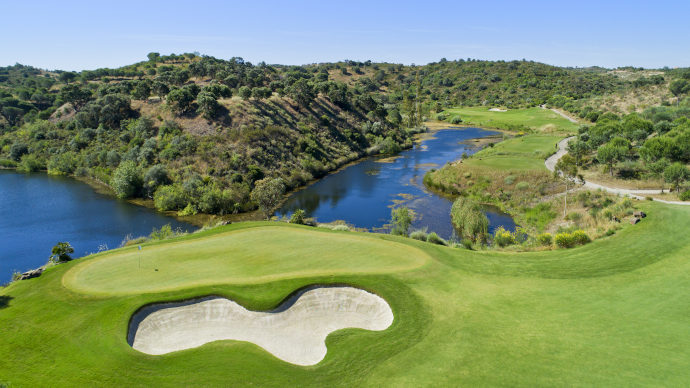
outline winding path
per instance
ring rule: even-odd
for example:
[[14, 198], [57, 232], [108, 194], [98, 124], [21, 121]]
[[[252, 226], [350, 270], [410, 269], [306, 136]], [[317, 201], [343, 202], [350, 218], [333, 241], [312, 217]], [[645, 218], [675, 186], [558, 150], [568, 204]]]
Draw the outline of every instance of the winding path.
[[[611, 187], [588, 181], [586, 181], [582, 187], [595, 190], [600, 189], [619, 195], [626, 195], [638, 199], [645, 200], [645, 195], [655, 194], [659, 194], [664, 191], [661, 189], [627, 189]], [[557, 144], [558, 148], [557, 152], [545, 160], [545, 166], [550, 171], [554, 171], [556, 164], [561, 157], [567, 153], [567, 145], [576, 136], [572, 136], [562, 140]], [[654, 199], [654, 201], [668, 204], [685, 205], [690, 205], [690, 202], [670, 201], [658, 199]]]
[[541, 105], [539, 106], [543, 109], [548, 109], [559, 115], [573, 123], [578, 123], [578, 121], [577, 120], [558, 110], [553, 108], [546, 108], [546, 106], [545, 105]]

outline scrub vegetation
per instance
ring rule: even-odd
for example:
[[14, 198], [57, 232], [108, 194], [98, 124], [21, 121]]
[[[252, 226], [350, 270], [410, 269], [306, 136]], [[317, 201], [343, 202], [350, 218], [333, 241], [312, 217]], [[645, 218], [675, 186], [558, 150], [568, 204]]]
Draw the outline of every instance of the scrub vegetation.
[[[576, 112], [581, 103], [602, 95], [649, 87], [642, 77], [629, 77], [599, 69], [560, 68], [530, 61], [443, 60], [423, 66], [351, 61], [295, 66], [253, 64], [240, 58], [221, 59], [189, 53], [165, 55], [149, 53], [147, 60], [117, 69], [98, 69], [79, 72], [49, 71], [21, 65], [0, 68], [0, 166], [26, 172], [38, 171], [89, 178], [109, 186], [118, 197], [151, 199], [156, 208], [188, 215], [199, 213], [223, 214], [250, 211], [260, 206], [251, 196], [257, 180], [281, 178], [286, 191], [303, 185], [347, 163], [370, 154], [392, 154], [412, 145], [412, 134], [423, 130], [423, 121], [444, 113], [450, 122], [556, 132], [572, 131], [572, 124], [550, 112], [535, 107], [550, 103]], [[662, 71], [652, 79], [659, 88], [686, 73]], [[509, 112], [491, 112], [479, 107], [502, 106]], [[671, 89], [683, 97], [683, 84]], [[596, 121], [594, 115], [586, 115], [588, 121]]]

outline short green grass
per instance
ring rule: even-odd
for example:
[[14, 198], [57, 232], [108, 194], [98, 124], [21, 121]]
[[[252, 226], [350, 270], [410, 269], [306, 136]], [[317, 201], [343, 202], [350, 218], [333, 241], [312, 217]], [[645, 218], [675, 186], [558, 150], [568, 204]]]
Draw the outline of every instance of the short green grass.
[[495, 144], [495, 146], [485, 148], [464, 161], [469, 166], [486, 167], [504, 170], [542, 170], [546, 171], [544, 160], [556, 151], [556, 144], [563, 138], [560, 136], [533, 134], [506, 139], [506, 140]]
[[537, 107], [533, 108], [519, 109], [514, 109], [503, 112], [489, 111], [488, 107], [460, 107], [456, 108], [451, 108], [444, 111], [449, 117], [458, 116], [463, 120], [463, 124], [503, 129], [517, 129], [524, 127], [537, 131], [546, 132], [573, 133], [577, 131], [578, 124], [573, 123], [550, 110]]
[[[210, 283], [191, 273], [184, 281], [150, 275], [144, 292], [140, 280], [131, 280], [133, 260], [127, 248], [56, 266], [38, 278], [19, 282], [0, 290], [0, 382], [22, 386], [413, 386], [685, 386], [690, 379], [690, 305], [687, 298], [690, 287], [690, 241], [684, 236], [690, 225], [690, 209], [648, 202], [638, 205], [649, 214], [642, 222], [583, 247], [545, 252], [506, 253], [465, 251], [393, 236], [324, 231], [285, 224], [248, 223], [236, 224], [166, 242], [143, 246], [141, 262], [156, 261], [160, 272], [172, 270], [183, 258], [169, 251], [171, 263], [164, 263], [165, 249], [184, 250], [195, 244], [197, 251], [189, 250], [195, 269], [210, 267], [223, 274], [205, 273], [214, 279]], [[299, 287], [317, 283], [347, 283], [376, 292], [387, 300], [395, 313], [394, 325], [382, 332], [348, 329], [329, 335], [327, 357], [316, 366], [302, 367], [283, 362], [255, 345], [224, 340], [163, 356], [149, 356], [131, 349], [126, 342], [128, 319], [144, 304], [212, 294], [227, 296], [252, 309], [270, 309]], [[300, 251], [288, 261], [264, 257], [267, 265], [258, 264], [254, 251], [287, 257], [280, 246]], [[210, 254], [205, 246], [225, 246], [236, 254]], [[366, 256], [354, 246], [366, 243]], [[391, 253], [402, 255], [399, 262], [391, 261]]]
[[[379, 239], [372, 239], [349, 233], [332, 233], [310, 230], [309, 234], [299, 229], [266, 226], [258, 228], [240, 228], [233, 226], [228, 231], [199, 238], [185, 239], [172, 243], [148, 245], [141, 251], [135, 246], [102, 255], [87, 261], [81, 261], [64, 276], [63, 285], [76, 291], [94, 294], [126, 294], [165, 291], [208, 284], [231, 283], [235, 284], [264, 282], [291, 275], [310, 276], [327, 274], [386, 273], [414, 268], [424, 264], [429, 257], [419, 249]], [[378, 260], [371, 260], [370, 255], [375, 255]]]

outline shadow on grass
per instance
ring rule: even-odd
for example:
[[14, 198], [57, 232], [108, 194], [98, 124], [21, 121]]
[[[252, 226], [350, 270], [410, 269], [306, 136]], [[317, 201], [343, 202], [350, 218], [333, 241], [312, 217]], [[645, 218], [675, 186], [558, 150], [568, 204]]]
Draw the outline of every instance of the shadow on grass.
[[0, 310], [9, 306], [9, 303], [13, 298], [14, 297], [3, 295], [1, 296], [0, 297]]

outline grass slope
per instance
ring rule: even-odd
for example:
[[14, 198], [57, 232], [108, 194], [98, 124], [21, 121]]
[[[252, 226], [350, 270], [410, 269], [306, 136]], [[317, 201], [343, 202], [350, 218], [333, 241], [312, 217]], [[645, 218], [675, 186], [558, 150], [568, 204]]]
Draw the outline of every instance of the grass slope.
[[[193, 256], [198, 268], [215, 267], [221, 272], [231, 269], [238, 273], [204, 286], [192, 277], [183, 281], [151, 277], [147, 287], [169, 290], [156, 293], [128, 293], [143, 286], [118, 268], [133, 266], [127, 249], [82, 259], [50, 269], [40, 278], [18, 282], [0, 291], [0, 355], [0, 380], [19, 386], [73, 386], [77, 385], [130, 386], [239, 385], [298, 386], [468, 386], [472, 385], [533, 386], [627, 386], [634, 385], [683, 386], [690, 380], [690, 305], [686, 302], [690, 283], [690, 242], [682, 236], [690, 226], [690, 209], [645, 202], [641, 207], [650, 215], [639, 224], [612, 236], [572, 250], [520, 253], [474, 252], [448, 248], [390, 236], [321, 231], [288, 225], [242, 224], [144, 247], [142, 261], [153, 260], [168, 246], [181, 250], [188, 244], [227, 246], [229, 251], [238, 247], [234, 238], [253, 244], [250, 248], [282, 255], [278, 246], [294, 244], [284, 234], [301, 243], [304, 254], [291, 257], [291, 263], [272, 263], [289, 266], [288, 272], [257, 266], [250, 249], [220, 258], [208, 253]], [[130, 314], [146, 303], [212, 294], [225, 295], [252, 309], [271, 309], [292, 292], [310, 283], [347, 283], [377, 292], [389, 302], [397, 319], [387, 331], [344, 330], [328, 336], [328, 356], [315, 367], [299, 367], [280, 361], [252, 344], [222, 341], [163, 356], [148, 356], [132, 350], [125, 341]], [[94, 279], [106, 279], [108, 275], [122, 278], [126, 295], [95, 295], [73, 291], [62, 284], [85, 284], [92, 288], [100, 286]], [[427, 255], [426, 264], [411, 269], [409, 259], [391, 263], [388, 250]], [[354, 258], [347, 245], [370, 244], [366, 258]], [[313, 274], [320, 264], [317, 257], [327, 253], [331, 260], [318, 275]], [[266, 271], [272, 276], [247, 285], [242, 282]], [[332, 237], [332, 247], [320, 244], [322, 235]], [[327, 266], [353, 260], [350, 264], [338, 264], [339, 269], [330, 274]], [[174, 267], [160, 262], [162, 272]], [[342, 273], [359, 269], [358, 274]], [[173, 262], [183, 259], [172, 255]]]
[[486, 148], [478, 152], [471, 158], [463, 161], [470, 166], [485, 167], [502, 170], [542, 170], [546, 171], [544, 161], [548, 156], [556, 151], [556, 145], [562, 137], [550, 135], [537, 135], [535, 134], [507, 139], [496, 144], [495, 146]]
[[521, 127], [542, 132], [572, 133], [577, 131], [578, 124], [573, 123], [552, 111], [547, 109], [542, 109], [537, 107], [522, 109], [512, 109], [504, 112], [490, 111], [485, 107], [459, 107], [445, 110], [449, 117], [458, 116], [463, 120], [463, 124], [506, 129], [517, 128]]

